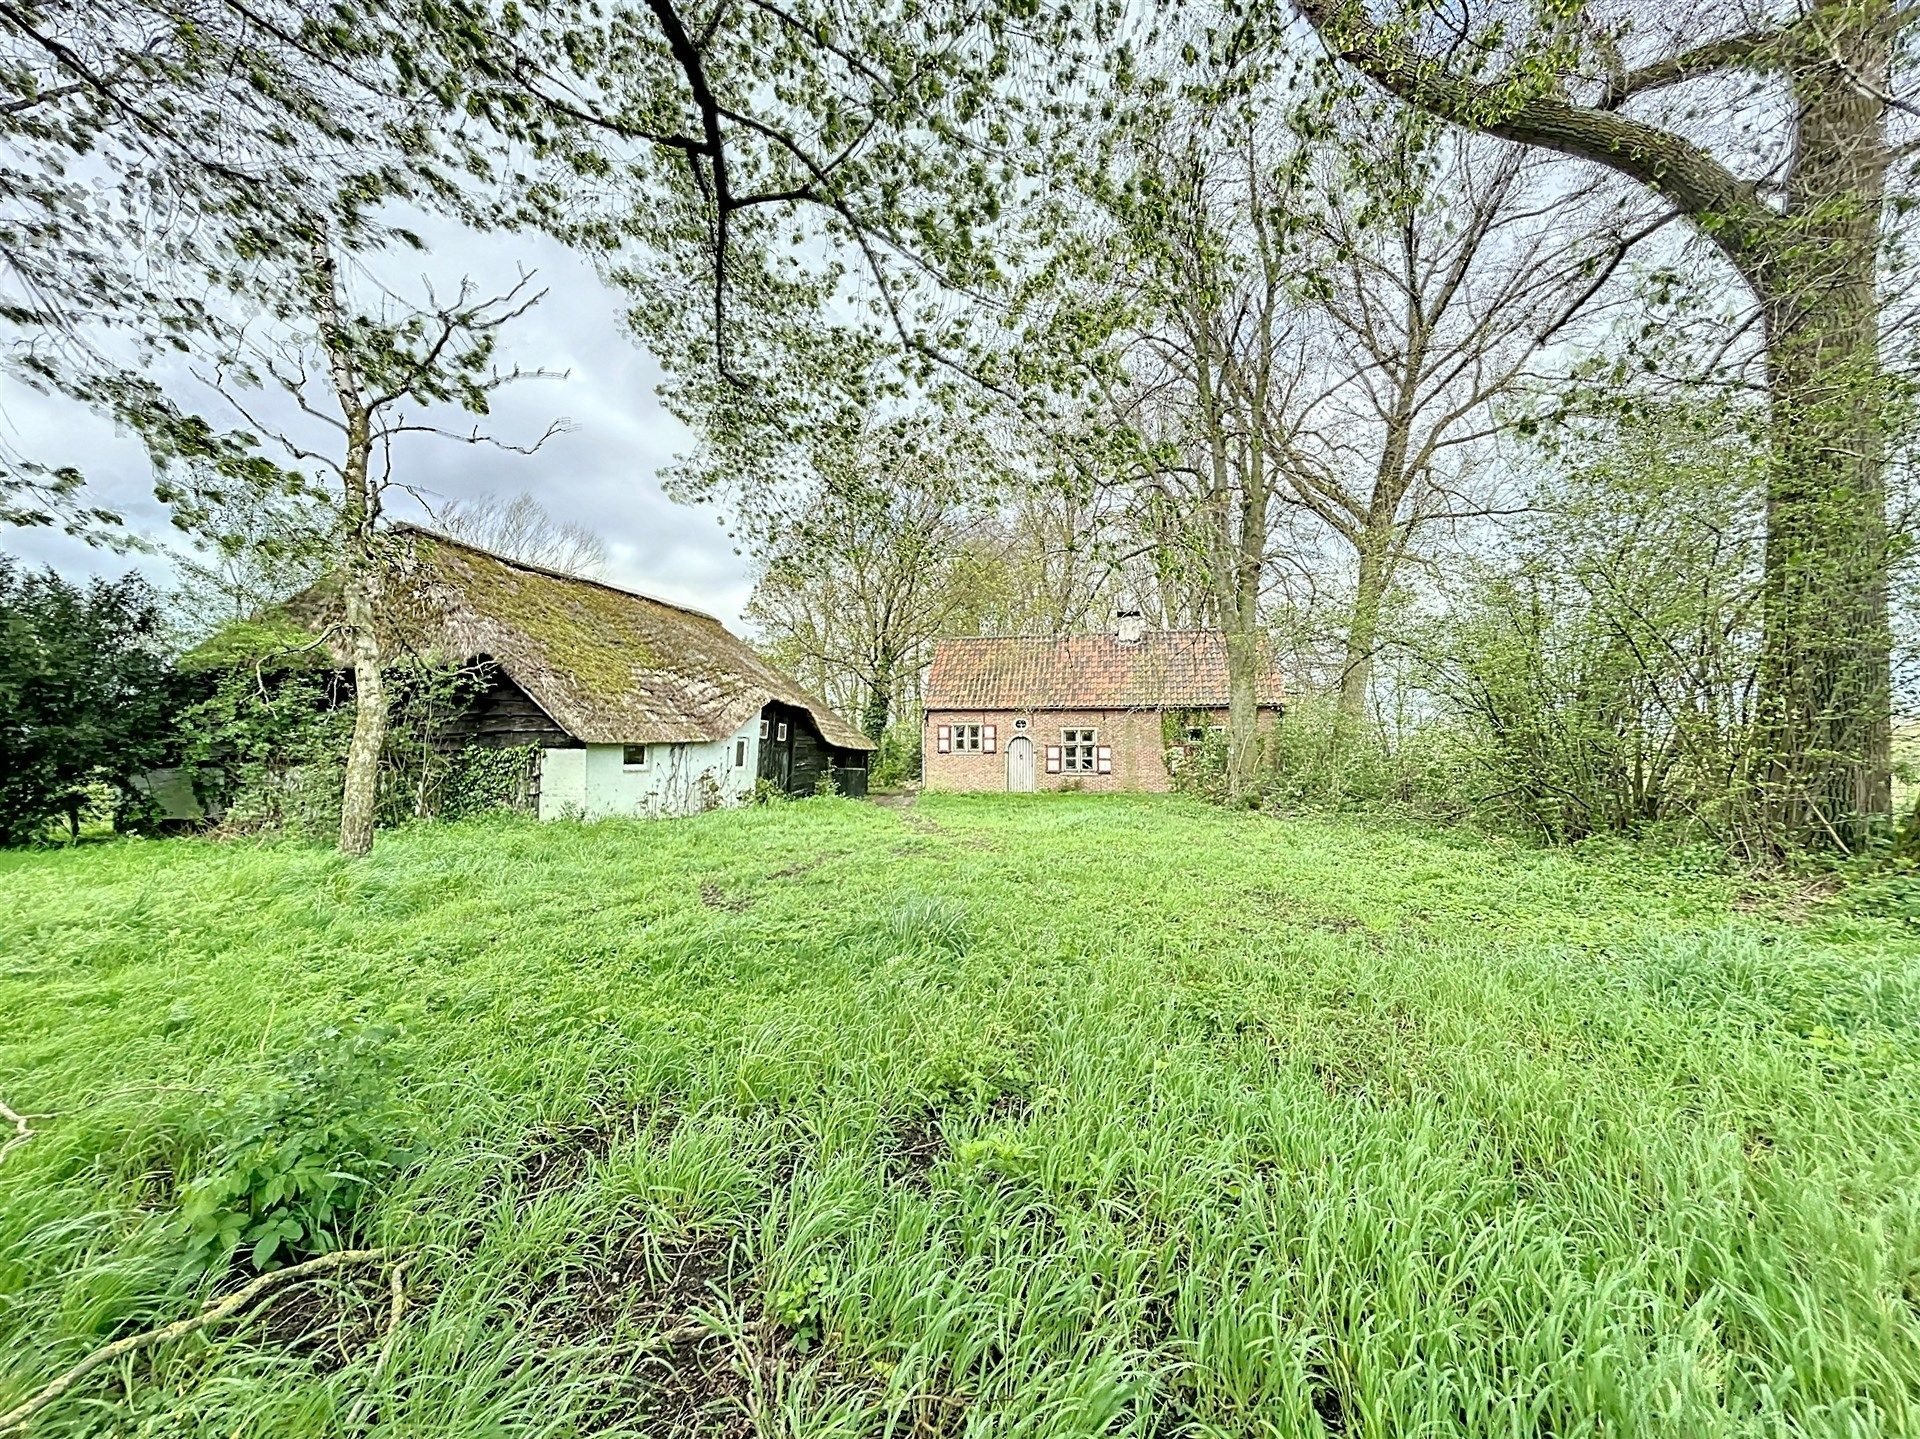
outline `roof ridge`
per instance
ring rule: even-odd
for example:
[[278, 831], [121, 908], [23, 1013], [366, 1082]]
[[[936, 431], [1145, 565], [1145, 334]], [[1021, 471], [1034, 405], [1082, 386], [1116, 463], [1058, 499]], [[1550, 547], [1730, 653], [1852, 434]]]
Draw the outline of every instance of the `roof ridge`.
[[399, 521], [389, 527], [392, 533], [410, 533], [483, 556], [513, 568], [555, 579], [587, 585], [661, 605], [720, 624], [718, 617], [706, 611], [638, 589], [524, 560], [436, 530], [413, 521]]

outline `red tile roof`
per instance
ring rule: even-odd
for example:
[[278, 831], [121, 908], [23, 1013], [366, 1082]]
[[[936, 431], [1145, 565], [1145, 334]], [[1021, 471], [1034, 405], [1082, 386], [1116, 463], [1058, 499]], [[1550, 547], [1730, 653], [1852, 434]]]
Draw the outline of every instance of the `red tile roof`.
[[[1137, 643], [1124, 643], [1109, 633], [1053, 638], [1021, 636], [961, 638], [938, 641], [934, 650], [924, 700], [926, 709], [1142, 709], [1224, 707], [1228, 702], [1225, 637], [1218, 631], [1150, 631]], [[1282, 683], [1269, 665], [1256, 690], [1261, 706], [1282, 704]]]

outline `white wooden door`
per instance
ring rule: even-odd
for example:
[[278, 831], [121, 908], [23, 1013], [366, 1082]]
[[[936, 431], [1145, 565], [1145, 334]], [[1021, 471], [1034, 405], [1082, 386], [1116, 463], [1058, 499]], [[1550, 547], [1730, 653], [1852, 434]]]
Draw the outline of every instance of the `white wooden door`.
[[1031, 741], [1025, 736], [1014, 736], [1007, 745], [1007, 789], [1014, 792], [1032, 792], [1035, 788], [1033, 747]]

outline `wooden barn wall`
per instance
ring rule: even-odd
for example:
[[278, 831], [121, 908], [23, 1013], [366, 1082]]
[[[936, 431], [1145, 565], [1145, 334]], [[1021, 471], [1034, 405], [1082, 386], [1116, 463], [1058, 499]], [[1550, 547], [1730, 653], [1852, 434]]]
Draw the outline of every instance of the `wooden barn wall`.
[[452, 749], [470, 745], [504, 748], [535, 744], [544, 748], [575, 748], [581, 742], [556, 725], [530, 696], [502, 672], [495, 670], [488, 686], [461, 713], [446, 720], [441, 729], [441, 742]]
[[[758, 776], [782, 786], [788, 794], [805, 795], [813, 793], [822, 775], [830, 770], [841, 793], [862, 798], [867, 792], [867, 759], [866, 752], [836, 748], [825, 741], [806, 710], [776, 701], [767, 705], [762, 714], [767, 723], [767, 736], [761, 741]], [[788, 737], [784, 746], [778, 736], [781, 723], [787, 725]]]

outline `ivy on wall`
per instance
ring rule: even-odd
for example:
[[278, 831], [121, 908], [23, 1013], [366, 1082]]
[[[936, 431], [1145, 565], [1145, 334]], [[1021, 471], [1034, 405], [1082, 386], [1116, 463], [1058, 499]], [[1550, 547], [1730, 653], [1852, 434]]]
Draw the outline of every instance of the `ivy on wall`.
[[456, 819], [494, 809], [524, 810], [532, 807], [540, 753], [538, 746], [490, 747], [468, 745], [452, 757], [438, 789], [435, 812], [439, 818]]

